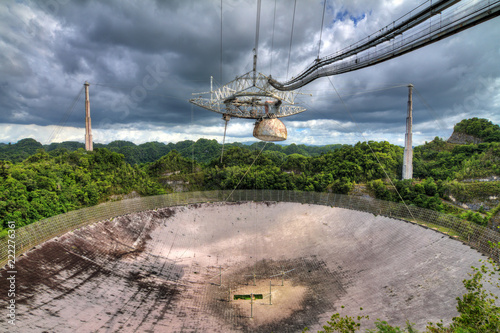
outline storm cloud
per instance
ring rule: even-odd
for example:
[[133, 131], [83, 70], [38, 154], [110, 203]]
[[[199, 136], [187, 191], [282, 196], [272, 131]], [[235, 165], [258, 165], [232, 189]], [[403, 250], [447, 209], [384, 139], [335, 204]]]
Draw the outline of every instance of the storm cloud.
[[[126, 1], [43, 0], [39, 1], [4, 1], [0, 6], [0, 142], [13, 142], [29, 136], [41, 142], [73, 140], [83, 141], [84, 119], [83, 82], [89, 81], [94, 141], [105, 143], [119, 139], [140, 143], [148, 141], [174, 142], [187, 139], [212, 138], [222, 141], [223, 122], [219, 115], [191, 105], [188, 101], [192, 93], [210, 91], [210, 76], [219, 86], [252, 69], [252, 50], [255, 45], [257, 2], [252, 0], [221, 0], [205, 1]], [[496, 18], [444, 40], [395, 59], [357, 71], [317, 80], [302, 88], [297, 100], [309, 110], [293, 117], [283, 118], [289, 133], [286, 143], [327, 144], [375, 140], [385, 140], [402, 145], [404, 137], [408, 83], [414, 84], [414, 144], [420, 144], [437, 136], [448, 138], [454, 124], [464, 118], [483, 117], [500, 124], [500, 38], [500, 19]], [[292, 36], [293, 0], [263, 0], [258, 51], [258, 71], [282, 80], [297, 74], [317, 57], [321, 38], [320, 56], [331, 54], [363, 38], [395, 20], [420, 4], [422, 0], [400, 1], [357, 0], [346, 3], [336, 0], [327, 0], [324, 23], [322, 28], [323, 0], [297, 0]], [[253, 121], [233, 119], [228, 124], [227, 141], [252, 142]]]

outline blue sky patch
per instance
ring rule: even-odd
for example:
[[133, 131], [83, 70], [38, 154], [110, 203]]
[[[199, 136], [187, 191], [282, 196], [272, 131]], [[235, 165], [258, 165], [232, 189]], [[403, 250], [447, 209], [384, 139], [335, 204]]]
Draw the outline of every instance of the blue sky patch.
[[347, 10], [346, 10], [342, 12], [337, 12], [336, 16], [334, 20], [334, 22], [339, 21], [344, 21], [345, 18], [349, 16], [349, 14]]
[[360, 14], [362, 15], [357, 16], [349, 15], [349, 19], [353, 21], [355, 26], [357, 26], [357, 23], [362, 20], [366, 17], [366, 14], [364, 13]]
[[357, 26], [357, 23], [362, 20], [366, 17], [366, 13], [363, 13], [357, 16], [354, 15], [350, 13], [346, 10], [342, 11], [337, 12], [336, 17], [335, 15], [334, 23], [338, 21], [344, 22], [347, 18], [348, 19], [354, 22], [354, 26]]

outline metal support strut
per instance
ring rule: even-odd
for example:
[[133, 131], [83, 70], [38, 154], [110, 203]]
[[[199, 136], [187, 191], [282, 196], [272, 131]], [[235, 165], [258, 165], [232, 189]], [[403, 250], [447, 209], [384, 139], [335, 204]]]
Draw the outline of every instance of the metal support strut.
[[224, 114], [223, 117], [222, 117], [225, 122], [224, 134], [223, 139], [221, 155], [221, 159], [220, 161], [222, 164], [223, 158], [224, 148], [226, 132], [227, 128], [227, 124], [230, 119], [230, 116], [228, 114]]

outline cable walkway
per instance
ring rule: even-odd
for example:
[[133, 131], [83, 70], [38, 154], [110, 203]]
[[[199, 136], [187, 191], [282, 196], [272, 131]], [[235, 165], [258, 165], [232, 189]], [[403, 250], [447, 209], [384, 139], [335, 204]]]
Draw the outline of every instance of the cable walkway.
[[289, 91], [300, 88], [321, 77], [336, 75], [368, 67], [392, 59], [441, 40], [496, 17], [500, 15], [500, 0], [465, 1], [457, 0], [442, 0], [440, 1], [428, 1], [429, 5], [423, 9], [421, 5], [399, 19], [384, 27], [377, 32], [356, 43], [333, 54], [320, 58], [315, 59], [306, 69], [296, 76], [285, 82], [279, 82], [270, 76], [269, 83], [278, 90]]

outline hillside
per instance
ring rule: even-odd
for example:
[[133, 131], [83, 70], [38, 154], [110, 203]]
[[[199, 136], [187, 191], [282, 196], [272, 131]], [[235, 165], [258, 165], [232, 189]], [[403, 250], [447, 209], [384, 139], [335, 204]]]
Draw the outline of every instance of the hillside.
[[469, 119], [465, 119], [458, 123], [454, 127], [454, 132], [448, 140], [449, 143], [464, 144], [478, 144], [484, 142], [500, 142], [500, 126], [494, 124], [490, 121], [486, 119], [474, 118]]
[[[451, 143], [437, 138], [414, 148], [414, 180], [401, 180], [403, 148], [386, 142], [360, 142], [352, 146], [338, 145], [319, 147], [292, 144], [285, 146], [269, 143], [261, 154], [262, 142], [245, 145], [240, 143], [230, 144], [225, 147], [224, 158], [220, 161], [220, 145], [214, 140], [183, 141], [169, 144], [154, 142], [139, 145], [126, 141], [114, 141], [107, 145], [96, 144], [94, 152], [86, 152], [78, 142], [54, 143], [45, 147], [33, 139], [25, 139], [14, 144], [0, 145], [0, 221], [21, 220], [25, 223], [71, 210], [130, 195], [148, 195], [181, 191], [224, 189], [268, 189], [310, 191], [373, 196], [380, 199], [399, 202], [401, 198], [408, 204], [461, 216], [476, 223], [484, 225], [498, 220], [500, 184], [500, 143], [496, 141], [466, 144]], [[465, 131], [490, 140], [495, 137], [495, 125], [483, 126], [486, 121], [473, 119], [457, 123], [456, 132]], [[475, 131], [469, 129], [469, 124], [483, 124]]]
[[[153, 162], [159, 159], [163, 156], [174, 150], [178, 152], [184, 157], [193, 159], [197, 162], [202, 163], [208, 163], [213, 159], [220, 156], [222, 145], [215, 140], [210, 140], [202, 138], [196, 141], [186, 140], [175, 143], [170, 143], [150, 142], [137, 145], [129, 141], [113, 141], [108, 144], [94, 143], [94, 148], [106, 148], [111, 151], [119, 153], [123, 155], [127, 163], [132, 164], [137, 164]], [[43, 145], [33, 139], [23, 139], [16, 143], [12, 144], [0, 144], [0, 160], [7, 160], [13, 162], [19, 162], [34, 154], [41, 148], [53, 155], [57, 155], [62, 153], [75, 151], [86, 146], [81, 142], [69, 141], [47, 145]], [[300, 154], [304, 156], [316, 156], [340, 148], [340, 144], [320, 146], [312, 146], [291, 144], [289, 145], [280, 145], [272, 143], [268, 143], [264, 150], [280, 152], [286, 155], [296, 154]], [[262, 149], [263, 142], [257, 142], [248, 145], [240, 143], [230, 143], [225, 145], [225, 149], [232, 147], [246, 148], [252, 150], [258, 150]]]
[[105, 149], [97, 149], [93, 153], [88, 153], [82, 149], [72, 152], [62, 153], [56, 156], [52, 156], [42, 150], [19, 163], [0, 161], [0, 222], [0, 236], [8, 221], [15, 221], [18, 227], [28, 224], [41, 219], [84, 207], [95, 205], [101, 202], [132, 193], [136, 193], [140, 195], [150, 195], [166, 193], [164, 189], [144, 171], [125, 162], [123, 156]]
[[37, 150], [43, 148], [42, 144], [35, 140], [30, 138], [26, 138], [21, 140], [14, 144], [6, 144], [0, 145], [0, 160], [8, 160], [14, 162], [18, 162], [22, 161], [37, 152]]
[[500, 175], [500, 142], [487, 142], [476, 144], [453, 144], [436, 137], [434, 140], [423, 145], [414, 148], [414, 178], [421, 179], [429, 177], [442, 180], [462, 180], [486, 178]]

